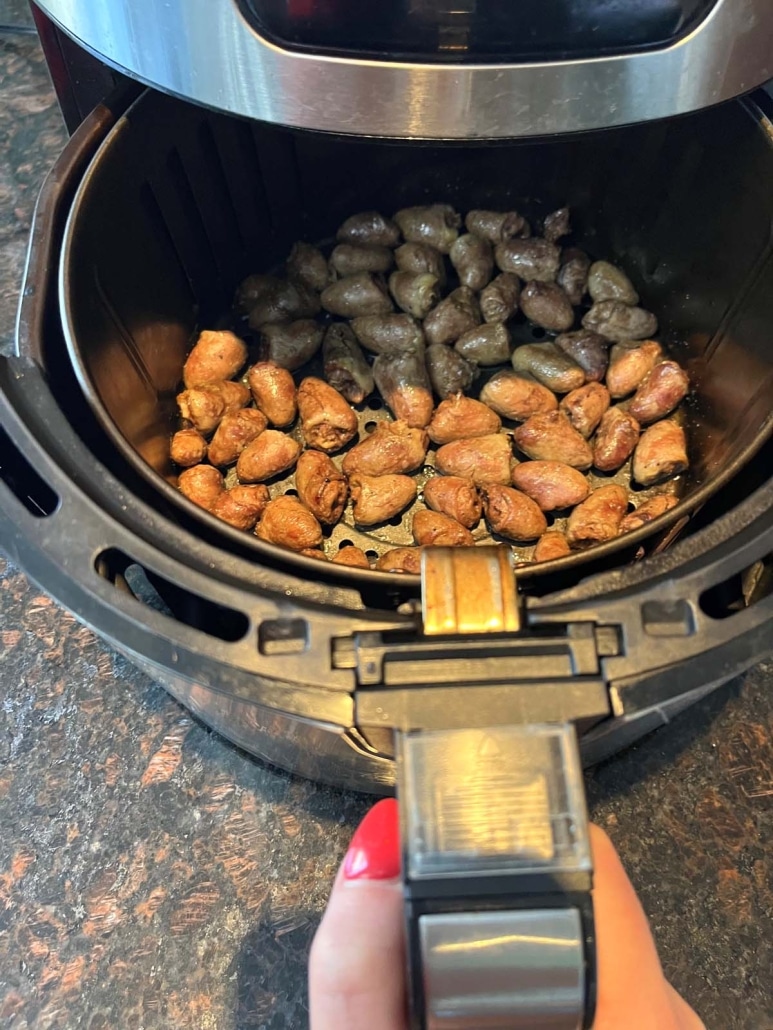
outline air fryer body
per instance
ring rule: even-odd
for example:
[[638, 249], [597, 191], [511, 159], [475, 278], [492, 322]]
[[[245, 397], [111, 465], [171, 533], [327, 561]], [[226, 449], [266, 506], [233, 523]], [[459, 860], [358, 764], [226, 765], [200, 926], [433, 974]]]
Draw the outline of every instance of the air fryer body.
[[[508, 717], [513, 705], [537, 718], [575, 718], [582, 728], [586, 760], [596, 760], [652, 729], [761, 656], [770, 645], [771, 607], [765, 557], [773, 551], [768, 446], [705, 506], [681, 541], [647, 560], [590, 562], [579, 575], [550, 576], [524, 599], [523, 632], [512, 639], [426, 641], [417, 622], [419, 584], [411, 577], [383, 587], [347, 582], [331, 567], [275, 556], [259, 563], [249, 547], [192, 517], [136, 473], [93, 416], [68, 359], [60, 299], [81, 318], [100, 276], [123, 327], [147, 322], [131, 293], [171, 246], [169, 264], [217, 258], [197, 234], [202, 223], [189, 203], [185, 207], [197, 230], [181, 217], [166, 227], [142, 182], [146, 163], [174, 214], [174, 184], [183, 175], [203, 201], [211, 168], [198, 148], [251, 139], [246, 180], [261, 192], [266, 216], [283, 206], [297, 216], [300, 202], [325, 210], [319, 168], [347, 154], [352, 201], [364, 202], [369, 188], [356, 173], [356, 155], [372, 154], [374, 144], [301, 136], [240, 122], [149, 92], [128, 109], [99, 107], [76, 133], [42, 194], [32, 244], [19, 325], [19, 357], [3, 366], [5, 454], [14, 456], [5, 485], [2, 537], [15, 557], [44, 587], [224, 735], [276, 764], [337, 784], [383, 792], [393, 781], [392, 729], [414, 723], [472, 725]], [[700, 116], [703, 162], [696, 164], [696, 126], [687, 121], [625, 133], [638, 157], [672, 172], [650, 196], [584, 206], [600, 230], [624, 240], [622, 209], [641, 226], [641, 272], [670, 308], [672, 321], [691, 317], [678, 301], [688, 281], [703, 333], [717, 359], [726, 352], [753, 361], [747, 400], [764, 397], [771, 266], [769, 237], [754, 220], [770, 221], [763, 185], [773, 173], [766, 115], [751, 101]], [[199, 277], [164, 276], [166, 325], [184, 324], [197, 304], [215, 314], [218, 279], [202, 266]], [[764, 422], [765, 412], [718, 392], [717, 441]], [[730, 272], [705, 254], [696, 262], [679, 242], [694, 232], [723, 239]], [[603, 134], [599, 151], [587, 136], [582, 149], [587, 197], [600, 199], [597, 155], [619, 153]], [[84, 227], [57, 290], [63, 236], [76, 211]], [[135, 253], [117, 227], [139, 229], [149, 219], [144, 249]], [[89, 334], [77, 330], [82, 346], [100, 355], [99, 320], [91, 320]], [[478, 151], [474, 168], [494, 167], [504, 152], [495, 146]], [[570, 182], [572, 148], [562, 144], [562, 177]], [[449, 157], [459, 189], [465, 153]], [[718, 160], [730, 137], [737, 160]], [[701, 167], [715, 167], [716, 181], [701, 183]], [[647, 191], [655, 180], [642, 174], [638, 190]], [[240, 196], [247, 197], [241, 175], [232, 181]], [[139, 292], [146, 301], [156, 287], [150, 282]], [[100, 194], [113, 206], [108, 219]]]
[[[56, 276], [65, 227], [84, 177], [110, 194], [110, 159], [130, 177], [180, 131], [184, 172], [197, 190], [213, 169], [196, 148], [216, 139], [247, 147], [269, 221], [288, 226], [272, 244], [278, 252], [312, 224], [299, 218], [299, 197], [313, 210], [324, 211], [324, 165], [347, 161], [337, 204], [376, 202], [358, 176], [357, 161], [397, 172], [411, 137], [475, 138], [475, 156], [457, 142], [444, 168], [493, 175], [501, 155], [514, 162], [516, 145], [480, 147], [484, 137], [534, 136], [581, 128], [605, 129], [711, 105], [773, 75], [773, 13], [754, 1], [650, 5], [651, 20], [598, 22], [605, 5], [558, 3], [563, 20], [539, 18], [533, 49], [525, 50], [508, 18], [495, 34], [474, 17], [524, 5], [454, 3], [454, 26], [442, 2], [407, 5], [424, 28], [418, 33], [384, 14], [378, 25], [316, 18], [314, 12], [352, 13], [353, 4], [244, 3], [95, 4], [45, 0], [35, 16], [55, 84], [74, 137], [42, 194], [32, 241], [19, 326], [19, 357], [2, 368], [6, 471], [0, 516], [11, 553], [44, 587], [215, 728], [255, 754], [305, 775], [357, 789], [389, 790], [395, 777], [391, 730], [420, 725], [477, 725], [506, 716], [514, 690], [523, 713], [578, 722], [587, 761], [597, 760], [653, 729], [764, 654], [773, 638], [767, 557], [773, 551], [768, 446], [706, 505], [677, 545], [646, 560], [592, 562], [580, 575], [547, 577], [525, 602], [519, 639], [427, 644], [421, 635], [418, 583], [375, 589], [339, 581], [322, 568], [312, 577], [281, 557], [257, 564], [253, 553], [177, 509], [136, 475], [94, 418], [66, 356], [60, 301], [77, 306], [77, 294], [58, 296]], [[717, 424], [751, 434], [765, 418], [766, 356], [770, 261], [766, 183], [773, 177], [765, 97], [700, 117], [697, 137], [689, 119], [621, 131], [632, 144], [639, 198], [617, 204], [605, 197], [593, 154], [620, 154], [616, 141], [584, 134], [576, 150], [569, 139], [527, 143], [525, 151], [550, 180], [551, 154], [563, 161], [547, 194], [575, 183], [576, 201], [600, 229], [604, 245], [628, 254], [684, 339], [698, 325], [694, 346], [704, 353], [741, 354], [764, 372], [751, 374], [748, 406], [718, 392]], [[688, 247], [693, 236], [721, 240], [729, 267]], [[718, 157], [711, 189], [702, 178], [717, 132], [734, 156]], [[226, 114], [327, 131], [316, 136], [228, 118]], [[211, 276], [205, 275], [191, 299], [214, 314]], [[185, 100], [150, 93], [132, 110], [137, 78]], [[334, 134], [402, 137], [401, 146], [336, 138]], [[139, 225], [131, 210], [115, 208], [109, 224]], [[647, 176], [643, 154], [675, 174]], [[721, 74], [707, 44], [721, 30]], [[680, 87], [664, 85], [673, 61], [679, 61]], [[194, 317], [176, 298], [174, 321]], [[477, 669], [478, 693], [465, 685], [470, 668]], [[138, 179], [132, 186], [142, 204], [149, 193]], [[582, 35], [594, 10], [598, 32]], [[161, 249], [170, 246], [166, 228], [157, 235]], [[219, 109], [209, 120], [199, 104]], [[419, 152], [439, 159], [437, 145]], [[440, 187], [425, 170], [420, 182]]]
[[474, 139], [540, 136], [608, 127], [687, 113], [745, 93], [773, 77], [773, 11], [765, 0], [660, 0], [645, 4], [627, 0], [611, 4], [595, 0], [531, 0], [527, 3], [505, 3], [500, 0], [421, 0], [364, 4], [351, 0], [153, 0], [121, 0], [106, 5], [100, 0], [42, 0], [38, 6], [76, 41], [106, 63], [140, 81], [209, 107], [253, 119], [328, 132], [405, 138]]

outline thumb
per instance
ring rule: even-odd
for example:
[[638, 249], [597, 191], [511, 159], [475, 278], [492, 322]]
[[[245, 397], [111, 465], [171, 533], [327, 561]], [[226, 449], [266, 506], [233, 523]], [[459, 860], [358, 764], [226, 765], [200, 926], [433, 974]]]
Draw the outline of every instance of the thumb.
[[400, 845], [397, 801], [387, 798], [373, 807], [358, 828], [336, 879], [328, 906], [312, 945], [309, 967], [310, 1030], [406, 1030], [405, 997], [406, 992], [402, 890], [400, 878]]

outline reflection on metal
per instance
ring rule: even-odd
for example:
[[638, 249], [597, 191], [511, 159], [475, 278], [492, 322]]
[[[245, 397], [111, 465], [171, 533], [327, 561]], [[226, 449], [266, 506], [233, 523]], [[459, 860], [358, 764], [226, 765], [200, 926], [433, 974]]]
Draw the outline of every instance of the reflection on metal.
[[521, 627], [512, 554], [507, 547], [470, 547], [454, 548], [426, 547], [422, 553], [422, 588], [424, 631], [426, 635], [515, 632]]
[[36, 0], [41, 8], [76, 40], [114, 66], [151, 85], [202, 104], [255, 119], [334, 133], [405, 138], [474, 139], [536, 136], [609, 127], [672, 116], [715, 104], [748, 91], [773, 77], [773, 20], [769, 0], [718, 0], [710, 16], [686, 38], [664, 49], [606, 57], [515, 65], [437, 64], [360, 60], [286, 51], [261, 38], [242, 16], [234, 0], [46, 0]]
[[435, 914], [420, 917], [419, 926], [427, 1009], [426, 1018], [429, 1030], [531, 1030], [578, 1030], [582, 1025], [584, 1006], [584, 958], [581, 920], [578, 910], [564, 909]]

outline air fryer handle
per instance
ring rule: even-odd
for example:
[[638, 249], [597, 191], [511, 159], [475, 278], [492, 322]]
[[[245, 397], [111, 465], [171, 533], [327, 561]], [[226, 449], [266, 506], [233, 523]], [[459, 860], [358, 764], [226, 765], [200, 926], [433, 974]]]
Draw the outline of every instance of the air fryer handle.
[[592, 870], [582, 774], [575, 730], [570, 725], [550, 725], [410, 733], [399, 737], [398, 789], [401, 805], [407, 948], [412, 1030], [533, 1030], [586, 1030], [593, 1025], [596, 995], [595, 940], [591, 894]]

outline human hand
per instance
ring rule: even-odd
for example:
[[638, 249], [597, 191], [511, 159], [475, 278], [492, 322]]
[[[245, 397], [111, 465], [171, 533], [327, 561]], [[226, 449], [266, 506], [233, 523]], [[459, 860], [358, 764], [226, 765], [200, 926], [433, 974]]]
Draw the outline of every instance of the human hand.
[[[397, 802], [390, 799], [379, 802], [361, 823], [335, 881], [328, 906], [312, 945], [309, 972], [311, 1030], [407, 1030], [403, 910]], [[610, 840], [600, 828], [591, 825], [591, 842], [595, 874], [593, 895], [598, 969], [598, 1001], [593, 1030], [706, 1030], [701, 1020], [665, 979], [645, 914]]]

